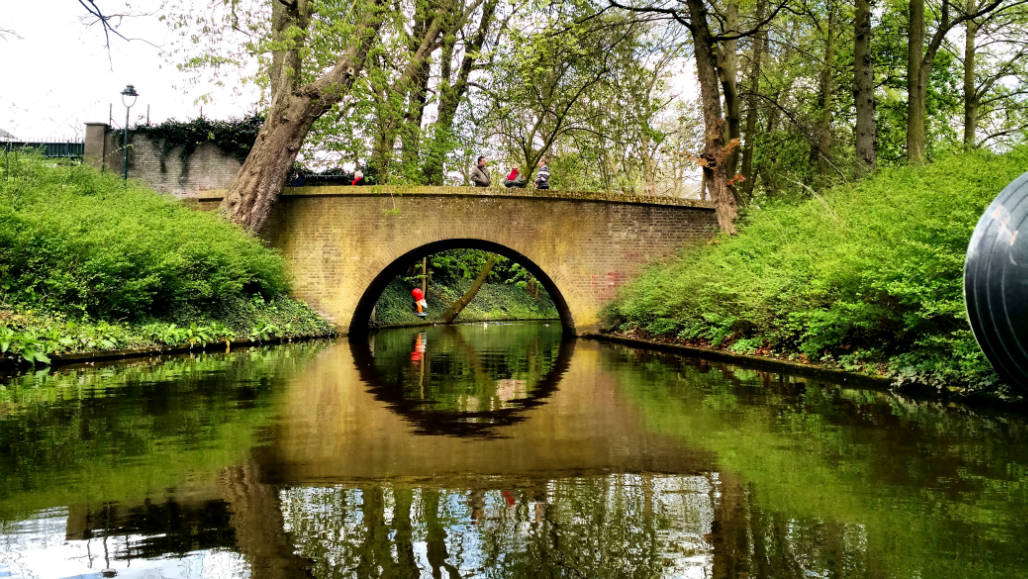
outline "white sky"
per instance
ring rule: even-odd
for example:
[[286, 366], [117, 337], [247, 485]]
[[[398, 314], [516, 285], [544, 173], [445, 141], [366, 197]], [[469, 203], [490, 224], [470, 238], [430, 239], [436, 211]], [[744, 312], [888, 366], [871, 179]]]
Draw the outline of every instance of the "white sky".
[[[152, 123], [171, 118], [189, 120], [199, 116], [201, 105], [195, 101], [204, 91], [201, 87], [191, 87], [186, 76], [178, 71], [170, 57], [162, 53], [161, 48], [170, 49], [172, 35], [156, 13], [162, 0], [106, 0], [96, 3], [109, 13], [128, 11], [138, 15], [124, 20], [117, 29], [128, 38], [145, 38], [157, 47], [138, 40], [129, 42], [112, 36], [109, 59], [102, 30], [98, 24], [91, 25], [85, 9], [74, 0], [33, 0], [26, 2], [4, 2], [4, 17], [0, 25], [0, 50], [5, 55], [0, 64], [0, 127], [22, 140], [46, 140], [82, 136], [85, 122], [107, 122], [112, 103], [114, 124], [119, 127], [124, 124], [125, 112], [120, 95], [126, 84], [133, 84], [140, 95], [130, 112], [134, 123], [145, 118], [148, 104]], [[218, 89], [216, 102], [202, 104], [204, 116], [218, 119], [239, 118], [251, 112], [257, 99], [256, 92], [251, 88], [245, 96], [236, 95], [237, 91]]]

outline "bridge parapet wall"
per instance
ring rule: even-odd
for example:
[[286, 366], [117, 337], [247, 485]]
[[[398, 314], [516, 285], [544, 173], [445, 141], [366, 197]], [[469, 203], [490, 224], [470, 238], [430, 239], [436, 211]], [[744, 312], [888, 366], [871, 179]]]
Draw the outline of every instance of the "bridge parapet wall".
[[[313, 187], [288, 189], [277, 204], [265, 228], [265, 237], [287, 260], [295, 277], [294, 292], [346, 331], [356, 317], [367, 315], [360, 298], [375, 299], [383, 279], [422, 253], [446, 247], [477, 247], [504, 252], [530, 267], [564, 306], [567, 319], [578, 333], [596, 330], [601, 307], [615, 296], [617, 289], [647, 264], [674, 254], [685, 244], [704, 242], [717, 231], [713, 207], [698, 201], [658, 197], [649, 198], [590, 192], [483, 189], [446, 187]], [[201, 206], [215, 207], [222, 192], [210, 192], [196, 198]]]

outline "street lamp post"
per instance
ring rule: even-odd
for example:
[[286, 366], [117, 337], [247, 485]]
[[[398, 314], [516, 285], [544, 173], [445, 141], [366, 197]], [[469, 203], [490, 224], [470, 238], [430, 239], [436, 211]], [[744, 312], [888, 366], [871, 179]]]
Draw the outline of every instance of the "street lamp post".
[[130, 108], [135, 104], [138, 94], [133, 85], [129, 84], [121, 93], [123, 105], [126, 107], [126, 120], [123, 129], [123, 181], [127, 180], [128, 166], [128, 136], [129, 114]]

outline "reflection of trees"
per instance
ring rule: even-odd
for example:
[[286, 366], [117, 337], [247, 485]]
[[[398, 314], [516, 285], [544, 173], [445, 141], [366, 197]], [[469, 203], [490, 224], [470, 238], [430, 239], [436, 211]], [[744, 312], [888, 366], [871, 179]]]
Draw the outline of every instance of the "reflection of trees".
[[[1021, 539], [1028, 530], [1028, 468], [1028, 434], [1023, 419], [908, 399], [888, 392], [865, 390], [615, 347], [607, 359], [612, 370], [620, 373], [623, 393], [645, 417], [649, 430], [674, 436], [716, 454], [722, 471], [747, 482], [751, 576], [801, 576], [807, 572], [825, 576], [1009, 576], [1021, 573], [1027, 563]], [[636, 388], [640, 384], [662, 384], [662, 389]]]
[[[570, 360], [573, 343], [565, 339], [562, 328], [556, 325], [551, 328], [537, 324], [494, 325], [488, 333], [479, 325], [446, 326], [415, 330], [395, 329], [379, 332], [371, 343], [359, 337], [350, 342], [361, 378], [376, 397], [417, 425], [419, 433], [446, 434], [462, 436], [494, 436], [496, 427], [515, 423], [524, 419], [522, 411], [542, 403], [554, 391]], [[418, 365], [409, 363], [412, 332], [425, 333], [428, 346]]]
[[8, 411], [0, 420], [0, 516], [56, 506], [77, 505], [87, 500], [96, 504], [108, 501], [134, 501], [182, 484], [189, 473], [212, 472], [245, 458], [259, 429], [268, 423], [279, 387], [323, 348], [325, 344], [309, 343], [286, 346], [240, 350], [232, 353], [173, 357], [162, 362], [130, 363], [94, 369], [72, 369], [44, 375], [26, 375], [7, 383], [0, 393]]
[[711, 549], [702, 536], [709, 530], [713, 515], [708, 478], [701, 476], [615, 475], [610, 476], [542, 481], [507, 490], [476, 488], [456, 490], [370, 485], [360, 488], [295, 488], [282, 490], [285, 519], [298, 553], [316, 562], [313, 568], [316, 577], [372, 576], [403, 577], [423, 575], [533, 577], [571, 574], [577, 576], [653, 576], [681, 574], [691, 567], [709, 568]]

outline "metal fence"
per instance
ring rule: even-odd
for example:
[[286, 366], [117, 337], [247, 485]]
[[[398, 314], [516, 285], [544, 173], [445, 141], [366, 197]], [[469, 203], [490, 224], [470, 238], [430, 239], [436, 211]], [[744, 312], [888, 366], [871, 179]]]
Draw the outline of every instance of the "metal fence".
[[28, 150], [41, 152], [44, 157], [50, 158], [73, 159], [81, 160], [84, 152], [84, 142], [66, 141], [40, 142], [18, 141], [0, 141], [0, 148], [6, 153]]

